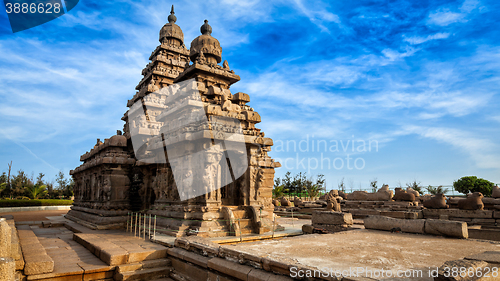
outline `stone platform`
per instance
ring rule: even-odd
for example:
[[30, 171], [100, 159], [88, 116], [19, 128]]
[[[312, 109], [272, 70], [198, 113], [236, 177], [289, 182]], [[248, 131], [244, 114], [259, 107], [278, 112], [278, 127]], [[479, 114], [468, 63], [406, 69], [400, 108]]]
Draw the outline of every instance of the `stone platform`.
[[36, 257], [41, 250], [45, 252], [49, 258], [53, 261], [53, 271], [46, 273], [29, 275], [30, 272], [24, 272], [27, 276], [27, 280], [94, 280], [112, 278], [114, 273], [114, 267], [109, 266], [82, 246], [73, 240], [73, 232], [68, 230], [65, 226], [46, 228], [35, 226], [28, 226], [34, 234], [43, 248], [39, 248], [23, 249], [23, 252], [32, 253]]

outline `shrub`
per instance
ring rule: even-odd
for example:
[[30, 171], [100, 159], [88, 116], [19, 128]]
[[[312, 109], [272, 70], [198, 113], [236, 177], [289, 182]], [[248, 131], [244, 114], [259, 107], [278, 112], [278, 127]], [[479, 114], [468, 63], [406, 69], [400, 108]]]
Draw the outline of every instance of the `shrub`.
[[0, 207], [18, 207], [39, 206], [53, 206], [68, 205], [72, 205], [74, 201], [70, 200], [63, 200], [49, 199], [27, 200], [19, 200], [15, 199], [9, 200], [1, 199], [0, 202]]
[[453, 186], [455, 190], [461, 193], [466, 194], [474, 192], [481, 192], [485, 196], [491, 196], [494, 183], [487, 180], [480, 178], [475, 177], [477, 176], [465, 176], [456, 181], [454, 181]]

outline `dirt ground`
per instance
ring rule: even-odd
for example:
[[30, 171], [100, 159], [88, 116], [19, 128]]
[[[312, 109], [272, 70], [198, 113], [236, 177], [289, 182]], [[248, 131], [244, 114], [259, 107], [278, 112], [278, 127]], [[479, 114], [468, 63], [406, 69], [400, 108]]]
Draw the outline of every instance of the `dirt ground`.
[[66, 214], [69, 210], [54, 210], [52, 211], [28, 211], [18, 212], [4, 213], [0, 213], [0, 216], [5, 215], [13, 215], [16, 222], [27, 221], [44, 221], [48, 220], [47, 217], [57, 216], [61, 216]]
[[[434, 270], [442, 265], [447, 261], [460, 259], [470, 255], [488, 251], [500, 251], [500, 243], [475, 240], [455, 239], [434, 236], [410, 234], [360, 229], [332, 234], [316, 234], [285, 238], [278, 240], [269, 240], [231, 245], [237, 250], [264, 257], [268, 257], [289, 263], [309, 266], [328, 272], [357, 271], [358, 266], [362, 271], [358, 277], [371, 277], [375, 279], [394, 280], [400, 280], [400, 278], [388, 278], [387, 271], [391, 271], [393, 277], [400, 271], [402, 274], [414, 269], [422, 270], [422, 277], [416, 278], [413, 273], [411, 280], [434, 280], [429, 276], [429, 269]], [[386, 278], [376, 277], [377, 272], [382, 275], [384, 270]], [[372, 270], [372, 276], [365, 271]]]

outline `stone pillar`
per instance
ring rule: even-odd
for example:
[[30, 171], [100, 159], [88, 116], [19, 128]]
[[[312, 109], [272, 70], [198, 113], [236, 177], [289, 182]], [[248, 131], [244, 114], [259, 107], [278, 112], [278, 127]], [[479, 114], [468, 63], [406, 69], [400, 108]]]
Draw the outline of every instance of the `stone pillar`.
[[11, 249], [11, 229], [7, 222], [5, 218], [0, 218], [0, 257], [10, 257]]
[[10, 281], [15, 280], [14, 276], [15, 276], [15, 260], [9, 257], [0, 257], [0, 281]]

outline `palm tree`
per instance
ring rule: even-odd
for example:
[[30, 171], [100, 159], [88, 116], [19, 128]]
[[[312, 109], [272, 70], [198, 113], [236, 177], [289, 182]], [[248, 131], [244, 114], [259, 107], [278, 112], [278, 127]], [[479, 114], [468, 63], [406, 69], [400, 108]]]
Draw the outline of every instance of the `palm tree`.
[[288, 192], [288, 189], [285, 189], [284, 185], [278, 185], [273, 188], [273, 194], [274, 198], [278, 198], [284, 196], [285, 192]]
[[430, 185], [426, 188], [430, 194], [434, 195], [441, 194], [445, 194], [448, 190], [447, 188], [443, 188], [443, 186], [441, 185], [437, 187], [433, 187]]
[[46, 186], [47, 185], [34, 185], [30, 187], [27, 187], [27, 190], [29, 194], [32, 199], [37, 199], [42, 196], [43, 196], [47, 193]]
[[317, 197], [321, 190], [322, 189], [320, 185], [316, 184], [314, 184], [310, 181], [308, 181], [305, 186], [306, 191], [311, 200], [313, 200], [314, 197]]

